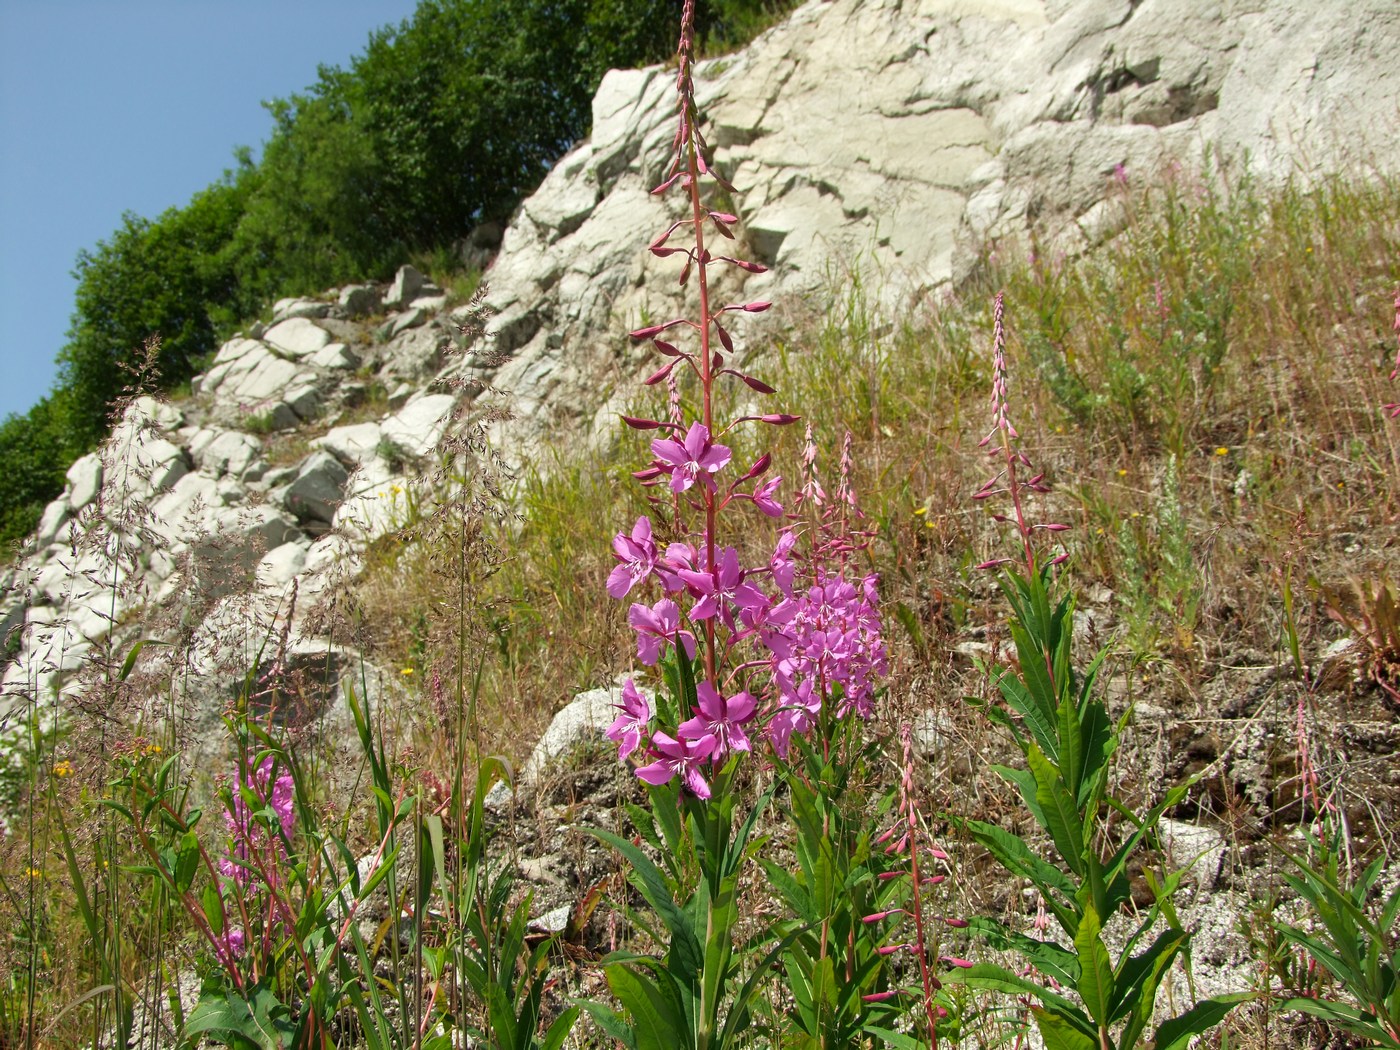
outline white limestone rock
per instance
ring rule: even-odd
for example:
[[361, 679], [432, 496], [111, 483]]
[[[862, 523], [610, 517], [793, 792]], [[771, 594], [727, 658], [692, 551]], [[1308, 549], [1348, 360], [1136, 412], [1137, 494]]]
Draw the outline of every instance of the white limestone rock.
[[292, 540], [269, 551], [259, 562], [255, 570], [258, 583], [264, 589], [282, 590], [287, 587], [305, 567], [309, 545], [304, 541]]
[[66, 499], [58, 498], [47, 505], [34, 534], [36, 545], [40, 547], [46, 547], [56, 542], [60, 542], [60, 533], [65, 541], [70, 531], [64, 527], [69, 525], [71, 517], [71, 509]]
[[427, 279], [412, 265], [403, 265], [397, 272], [394, 280], [383, 297], [382, 304], [386, 309], [396, 309], [406, 306], [417, 298]]
[[346, 466], [356, 466], [368, 463], [377, 456], [383, 437], [380, 424], [372, 422], [334, 427], [321, 437], [313, 440], [311, 446], [322, 448], [330, 452]]
[[404, 331], [394, 337], [384, 349], [385, 370], [392, 376], [419, 383], [437, 373], [442, 365], [442, 348], [449, 341], [436, 326], [424, 326]]
[[329, 304], [315, 300], [303, 298], [284, 298], [276, 302], [273, 309], [274, 329], [269, 329], [268, 334], [282, 323], [289, 319], [324, 318], [329, 312], [330, 308]]
[[347, 316], [354, 318], [364, 317], [374, 312], [380, 305], [380, 296], [374, 285], [351, 285], [341, 289], [339, 296], [339, 304]]
[[333, 528], [363, 543], [367, 543], [410, 524], [419, 495], [411, 488], [413, 482], [402, 474], [395, 473], [377, 456], [365, 462], [350, 478], [347, 484], [345, 497], [336, 512], [332, 524]]
[[66, 473], [69, 486], [68, 501], [71, 508], [76, 511], [93, 502], [101, 489], [103, 473], [103, 467], [100, 455], [94, 452], [81, 457], [72, 464]]
[[330, 343], [306, 358], [307, 363], [317, 368], [337, 370], [353, 370], [359, 367], [361, 360], [343, 343]]
[[269, 345], [297, 359], [309, 357], [330, 344], [332, 340], [330, 333], [301, 314], [276, 324], [265, 333], [262, 340]]
[[300, 521], [330, 524], [344, 495], [348, 473], [335, 456], [323, 450], [311, 454], [299, 465], [296, 477], [284, 490], [280, 502]]
[[261, 458], [262, 444], [254, 437], [241, 431], [208, 431], [216, 436], [199, 443], [199, 452], [194, 452], [195, 444], [191, 443], [191, 451], [201, 472], [216, 479], [226, 476], [241, 479], [249, 468]]
[[407, 454], [416, 457], [425, 455], [437, 444], [451, 420], [456, 398], [449, 394], [429, 394], [412, 400], [397, 413], [379, 425], [383, 438]]

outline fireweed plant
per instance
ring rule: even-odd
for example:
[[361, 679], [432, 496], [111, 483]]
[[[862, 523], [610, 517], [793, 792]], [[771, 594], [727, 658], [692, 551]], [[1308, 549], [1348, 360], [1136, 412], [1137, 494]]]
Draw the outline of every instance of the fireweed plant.
[[[982, 501], [998, 495], [1009, 500], [1011, 514], [993, 516], [1016, 527], [1020, 558], [992, 558], [979, 567], [1001, 571], [1000, 586], [1013, 611], [1009, 624], [1017, 665], [995, 667], [990, 674], [1007, 707], [986, 706], [991, 721], [1009, 731], [1026, 761], [1026, 768], [993, 767], [1014, 788], [1053, 846], [1051, 860], [1036, 854], [1025, 840], [984, 821], [962, 819], [957, 822], [1010, 873], [1028, 880], [1061, 930], [1062, 938], [1041, 940], [984, 916], [971, 919], [972, 929], [994, 948], [1018, 952], [1040, 976], [1040, 982], [989, 962], [956, 969], [949, 982], [1037, 999], [1031, 1010], [1046, 1045], [1064, 1050], [1128, 1050], [1137, 1046], [1153, 1019], [1160, 987], [1177, 957], [1187, 958], [1191, 934], [1181, 926], [1172, 900], [1184, 872], [1143, 873], [1155, 901], [1136, 922], [1116, 960], [1102, 933], [1131, 903], [1129, 867], [1153, 842], [1160, 817], [1183, 799], [1193, 782], [1172, 787], [1156, 805], [1139, 815], [1110, 793], [1110, 762], [1129, 714], [1114, 725], [1094, 686], [1107, 650], [1101, 651], [1081, 673], [1073, 664], [1074, 598], [1054, 572], [1067, 556], [1038, 551], [1038, 536], [1066, 531], [1064, 524], [1033, 522], [1027, 507], [1028, 494], [1048, 492], [1044, 473], [1036, 473], [1010, 419], [1003, 300], [999, 293], [994, 301], [992, 429], [981, 442], [997, 469], [973, 497]], [[1157, 1026], [1150, 1042], [1159, 1050], [1179, 1050], [1225, 1017], [1248, 993], [1206, 999]], [[1112, 836], [1108, 824], [1114, 814], [1132, 827], [1126, 836]], [[1166, 927], [1148, 943], [1147, 937], [1161, 919]]]
[[[699, 313], [632, 331], [668, 361], [647, 382], [667, 382], [672, 394], [669, 419], [623, 418], [632, 429], [660, 433], [650, 444], [652, 461], [634, 476], [661, 494], [651, 496], [656, 521], [644, 516], [613, 540], [617, 564], [606, 584], [611, 597], [627, 601], [639, 662], [658, 671], [662, 683], [650, 696], [631, 679], [623, 686], [619, 715], [606, 734], [647, 789], [652, 807], [628, 809], [639, 834], [660, 856], [659, 866], [635, 842], [599, 829], [592, 833], [619, 850], [631, 865], [630, 879], [665, 927], [647, 929], [666, 950], [662, 957], [617, 952], [607, 958], [608, 983], [624, 1011], [596, 1003], [583, 1004], [606, 1032], [629, 1047], [703, 1050], [738, 1045], [753, 1022], [757, 1000], [772, 966], [815, 924], [820, 930], [815, 952], [829, 964], [831, 900], [812, 910], [810, 922], [757, 931], [746, 942], [754, 951], [735, 954], [739, 880], [759, 846], [754, 828], [776, 791], [776, 782], [742, 815], [736, 776], [745, 757], [765, 748], [780, 766], [799, 752], [831, 761], [833, 742], [852, 743], [851, 723], [870, 718], [885, 659], [874, 575], [857, 575], [854, 563], [868, 539], [853, 526], [859, 518], [847, 449], [834, 499], [819, 480], [816, 444], [809, 430], [791, 512], [779, 503], [781, 476], [768, 477], [773, 457], [766, 452], [741, 471], [723, 438], [734, 428], [747, 424], [790, 425], [798, 417], [774, 412], [722, 422], [715, 408], [720, 378], [737, 381], [763, 395], [774, 388], [733, 368], [734, 341], [722, 321], [726, 314], [765, 312], [769, 302], [713, 305], [710, 268], [721, 264], [757, 274], [764, 266], [707, 249], [707, 231], [730, 240], [738, 217], [706, 207], [706, 183], [734, 192], [708, 165], [693, 96], [693, 3], [683, 11], [677, 80], [679, 120], [666, 179], [654, 192], [680, 191], [687, 211], [650, 243], [653, 256], [681, 258], [680, 283], [696, 282]], [[764, 564], [745, 564], [720, 525], [742, 511], [784, 523]], [[843, 971], [860, 1014], [861, 993], [883, 991], [879, 966], [862, 965], [856, 981], [854, 960]], [[699, 382], [699, 418], [687, 418], [681, 408], [677, 373], [687, 371]], [[692, 347], [677, 346], [672, 333], [691, 335]], [[819, 989], [824, 998], [836, 993], [828, 979]], [[813, 1016], [813, 1035], [820, 1039], [821, 1021]]]

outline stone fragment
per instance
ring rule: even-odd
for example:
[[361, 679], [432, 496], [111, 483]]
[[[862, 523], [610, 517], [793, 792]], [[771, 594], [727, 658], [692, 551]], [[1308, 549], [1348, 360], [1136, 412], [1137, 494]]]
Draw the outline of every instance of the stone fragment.
[[75, 512], [95, 500], [102, 484], [103, 470], [102, 462], [99, 454], [95, 452], [81, 457], [70, 466], [66, 474], [69, 485], [68, 503]]
[[71, 511], [67, 501], [61, 498], [53, 501], [47, 505], [34, 534], [36, 545], [40, 547], [46, 547], [58, 541], [61, 529], [66, 537], [67, 531], [64, 527], [70, 521]]
[[298, 520], [330, 524], [344, 495], [348, 473], [335, 456], [324, 450], [313, 453], [303, 461], [295, 478], [286, 489], [281, 502]]
[[400, 411], [383, 422], [380, 427], [383, 437], [408, 455], [417, 457], [427, 454], [438, 442], [450, 421], [456, 398], [449, 394], [433, 394], [423, 396], [411, 401]]
[[342, 289], [339, 296], [339, 303], [349, 318], [359, 318], [371, 314], [379, 307], [380, 299], [377, 289], [371, 285], [351, 285]]
[[[555, 715], [521, 770], [519, 789], [531, 786], [554, 762], [573, 748], [590, 744], [607, 743], [602, 733], [617, 717], [621, 702], [621, 685], [590, 690], [579, 694]], [[651, 703], [654, 697], [650, 690], [639, 686], [639, 690]]]
[[331, 343], [331, 336], [327, 331], [310, 320], [300, 317], [294, 317], [272, 326], [262, 338], [265, 343], [297, 359], [308, 357]]
[[394, 317], [388, 324], [387, 338], [391, 340], [406, 330], [416, 327], [425, 323], [428, 316], [427, 311], [421, 308], [413, 307]]
[[227, 475], [241, 479], [250, 466], [260, 458], [262, 445], [255, 437], [240, 431], [221, 431], [211, 440], [204, 444], [195, 459], [202, 473], [217, 479]]
[[307, 553], [307, 546], [304, 542], [292, 541], [283, 544], [269, 551], [258, 564], [255, 571], [258, 583], [265, 588], [281, 589], [287, 586], [305, 566]]
[[344, 343], [330, 343], [315, 353], [306, 358], [306, 362], [314, 367], [337, 370], [352, 370], [358, 368], [360, 364], [359, 358]]
[[305, 298], [279, 299], [273, 309], [274, 326], [269, 333], [277, 328], [279, 322], [284, 322], [288, 319], [324, 318], [330, 310], [329, 304]]
[[336, 427], [312, 442], [312, 446], [324, 448], [346, 465], [353, 466], [365, 463], [376, 456], [383, 437], [379, 424], [368, 422], [359, 424]]
[[412, 265], [403, 265], [397, 272], [395, 278], [382, 300], [382, 305], [387, 309], [398, 309], [408, 305], [418, 296], [426, 281], [425, 277]]

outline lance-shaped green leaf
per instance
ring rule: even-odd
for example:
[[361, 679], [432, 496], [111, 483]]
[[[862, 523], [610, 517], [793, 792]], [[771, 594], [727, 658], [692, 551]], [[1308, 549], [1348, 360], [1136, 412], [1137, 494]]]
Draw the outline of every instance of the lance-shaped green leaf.
[[1031, 1007], [1032, 1012], [1047, 1050], [1100, 1050], [1096, 1036], [1086, 1033], [1061, 1014], [1042, 1007]]
[[1081, 916], [1075, 945], [1080, 967], [1080, 977], [1075, 986], [1091, 1017], [1101, 1029], [1107, 1025], [1114, 996], [1113, 968], [1109, 954], [1101, 938], [1101, 922], [1092, 904], [1087, 904]]
[[1015, 951], [1033, 965], [1042, 974], [1069, 988], [1078, 984], [1081, 964], [1077, 955], [1050, 941], [1043, 941], [1011, 930], [995, 920], [982, 916], [972, 916], [968, 918], [969, 929], [992, 948], [1001, 951]]
[[[1224, 995], [1204, 1000], [1198, 1003], [1189, 1011], [1160, 1025], [1156, 1030], [1153, 1041], [1155, 1050], [1185, 1050], [1191, 1039], [1207, 1031], [1218, 1024], [1239, 1004], [1254, 998], [1253, 993], [1242, 993]], [[1288, 1010], [1288, 1003], [1283, 1003], [1280, 1009]]]
[[683, 1014], [673, 988], [666, 988], [667, 979], [664, 973], [653, 976], [636, 971], [625, 965], [608, 966], [607, 978], [610, 989], [631, 1016], [634, 1044], [637, 1050], [679, 1050], [694, 1044], [688, 1025], [683, 1024]]
[[1081, 877], [1085, 874], [1083, 829], [1081, 817], [1074, 800], [1067, 790], [1058, 770], [1038, 747], [1032, 746], [1027, 753], [1027, 760], [1037, 784], [1036, 798], [1045, 813], [1046, 827], [1064, 861], [1075, 874]]

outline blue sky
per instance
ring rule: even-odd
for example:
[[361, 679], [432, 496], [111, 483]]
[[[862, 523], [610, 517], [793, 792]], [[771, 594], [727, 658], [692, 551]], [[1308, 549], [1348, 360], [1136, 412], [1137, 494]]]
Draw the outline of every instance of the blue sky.
[[75, 283], [70, 274], [79, 251], [112, 234], [126, 210], [152, 217], [187, 200], [231, 166], [234, 148], [245, 144], [259, 150], [272, 125], [260, 102], [302, 90], [316, 80], [317, 64], [344, 65], [363, 49], [372, 30], [410, 17], [417, 0], [79, 0], [0, 0], [0, 417], [26, 410], [52, 387], [55, 357], [68, 329]]

